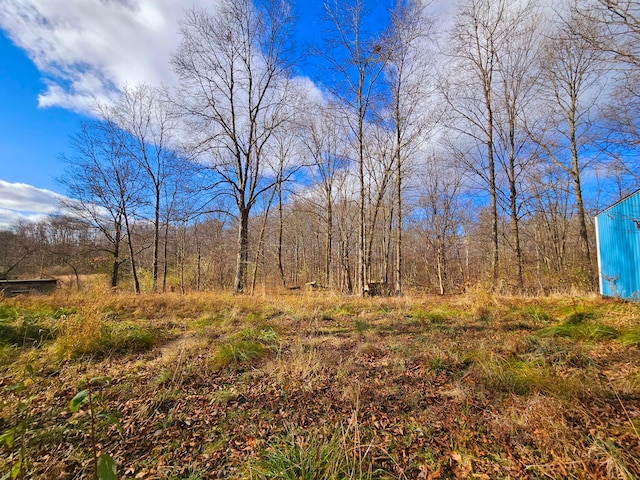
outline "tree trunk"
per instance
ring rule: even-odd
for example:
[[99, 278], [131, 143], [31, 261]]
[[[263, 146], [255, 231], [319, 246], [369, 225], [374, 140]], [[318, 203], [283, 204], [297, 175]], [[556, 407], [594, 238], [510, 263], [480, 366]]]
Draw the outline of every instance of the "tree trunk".
[[162, 293], [166, 292], [167, 281], [168, 271], [168, 237], [169, 223], [168, 218], [165, 224], [164, 238], [163, 249], [163, 268], [162, 289]]
[[134, 249], [133, 247], [132, 240], [131, 229], [127, 214], [124, 215], [125, 224], [127, 232], [127, 236], [129, 251], [131, 270], [134, 286], [134, 290], [136, 294], [140, 294], [140, 286], [138, 277], [137, 272]]
[[586, 217], [583, 200], [582, 193], [580, 176], [579, 161], [575, 128], [575, 122], [571, 118], [570, 125], [571, 151], [572, 155], [572, 175], [574, 186], [574, 192], [576, 204], [578, 210], [579, 232], [584, 258], [589, 276], [589, 281], [591, 282], [593, 273], [586, 221]]
[[278, 234], [277, 252], [278, 262], [278, 266], [282, 287], [286, 289], [286, 279], [283, 264], [282, 245], [283, 247], [283, 213], [282, 194], [282, 190], [280, 184], [278, 186], [278, 211], [279, 215]]
[[[395, 294], [400, 297], [403, 293], [402, 276], [402, 223], [403, 219], [402, 212], [402, 197], [401, 193], [402, 185], [402, 174], [400, 154], [398, 150], [396, 161], [396, 216], [397, 218], [395, 236], [395, 247], [396, 251], [395, 266]], [[398, 129], [397, 135], [398, 137], [396, 140], [399, 146], [400, 138], [400, 133]]]
[[111, 276], [110, 285], [111, 289], [116, 289], [118, 283], [120, 260], [119, 258], [120, 254], [120, 247], [122, 232], [122, 227], [120, 222], [116, 222], [115, 226], [113, 257], [112, 273]]
[[[358, 160], [359, 199], [358, 236], [358, 293], [364, 297], [366, 285], [366, 276], [365, 269], [366, 265], [365, 254], [365, 240], [366, 236], [365, 219], [365, 194], [364, 171], [364, 133], [363, 129], [364, 117], [363, 107], [361, 104], [358, 121], [358, 139], [359, 143]], [[359, 93], [359, 100], [362, 104], [362, 85], [364, 82], [364, 78], [361, 78], [361, 85]]]
[[325, 251], [325, 282], [328, 287], [332, 286], [331, 262], [332, 258], [332, 230], [333, 226], [331, 190], [327, 188], [326, 195], [326, 228]]
[[251, 290], [250, 292], [252, 296], [255, 291], [255, 287], [257, 279], [257, 274], [259, 261], [261, 256], [263, 256], [263, 251], [264, 235], [266, 230], [266, 226], [270, 210], [271, 204], [275, 195], [276, 189], [275, 187], [271, 192], [266, 208], [260, 230], [256, 252], [251, 284]]
[[155, 194], [154, 223], [153, 255], [152, 274], [152, 291], [156, 293], [158, 280], [159, 262], [160, 215], [160, 189], [156, 186]]
[[248, 260], [248, 243], [249, 245], [248, 231], [249, 209], [244, 206], [239, 206], [239, 217], [237, 243], [237, 257], [236, 270], [234, 284], [234, 289], [235, 293], [243, 293], [246, 283]]
[[499, 247], [498, 224], [497, 201], [497, 191], [495, 167], [493, 137], [493, 111], [491, 101], [491, 94], [489, 90], [485, 91], [486, 107], [488, 112], [487, 133], [487, 153], [489, 173], [490, 200], [490, 204], [492, 223], [491, 229], [492, 251], [492, 288], [494, 291], [497, 287], [499, 276]]
[[522, 255], [519, 233], [519, 222], [517, 212], [517, 192], [515, 166], [515, 119], [510, 114], [509, 139], [509, 178], [510, 200], [510, 219], [512, 235], [512, 239], [516, 262], [517, 287], [518, 293], [522, 292], [524, 285], [523, 278]]

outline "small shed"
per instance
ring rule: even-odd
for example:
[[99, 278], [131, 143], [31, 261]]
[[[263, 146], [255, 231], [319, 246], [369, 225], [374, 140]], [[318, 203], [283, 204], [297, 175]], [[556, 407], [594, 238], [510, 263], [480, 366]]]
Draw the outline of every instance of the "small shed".
[[30, 279], [28, 280], [0, 280], [0, 296], [10, 297], [21, 294], [51, 294], [57, 289], [57, 279]]
[[599, 213], [595, 218], [595, 222], [599, 275], [599, 287], [602, 295], [640, 301], [640, 190], [637, 190]]

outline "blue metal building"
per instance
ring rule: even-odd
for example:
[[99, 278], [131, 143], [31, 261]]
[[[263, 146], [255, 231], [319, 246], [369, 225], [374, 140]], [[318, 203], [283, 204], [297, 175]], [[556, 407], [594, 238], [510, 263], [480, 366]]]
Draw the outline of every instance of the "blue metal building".
[[596, 237], [598, 258], [600, 293], [604, 295], [640, 301], [640, 189], [599, 213], [595, 218]]

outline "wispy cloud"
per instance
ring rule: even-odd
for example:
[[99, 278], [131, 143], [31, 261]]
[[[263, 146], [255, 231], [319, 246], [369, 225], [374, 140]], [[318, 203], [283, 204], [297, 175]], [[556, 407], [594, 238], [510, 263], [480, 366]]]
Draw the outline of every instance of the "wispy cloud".
[[[175, 78], [168, 61], [180, 42], [179, 21], [183, 14], [184, 4], [173, 0], [5, 0], [0, 11], [0, 26], [17, 46], [25, 50], [40, 71], [45, 75], [46, 91], [39, 96], [40, 107], [59, 106], [79, 111], [86, 111], [93, 105], [94, 99], [107, 100], [125, 83], [173, 84]], [[189, 5], [211, 6], [211, 1], [197, 0]]]
[[11, 183], [0, 179], [0, 228], [8, 228], [21, 221], [38, 221], [46, 218], [46, 216], [59, 211], [58, 203], [62, 196], [54, 192], [44, 189], [37, 188], [31, 185], [20, 183]]

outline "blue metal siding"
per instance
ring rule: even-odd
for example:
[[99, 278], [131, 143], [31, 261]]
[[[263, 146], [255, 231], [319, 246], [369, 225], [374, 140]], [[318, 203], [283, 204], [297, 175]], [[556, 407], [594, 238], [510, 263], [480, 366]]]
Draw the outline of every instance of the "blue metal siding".
[[640, 190], [608, 208], [596, 216], [596, 233], [601, 294], [629, 299], [640, 300]]

